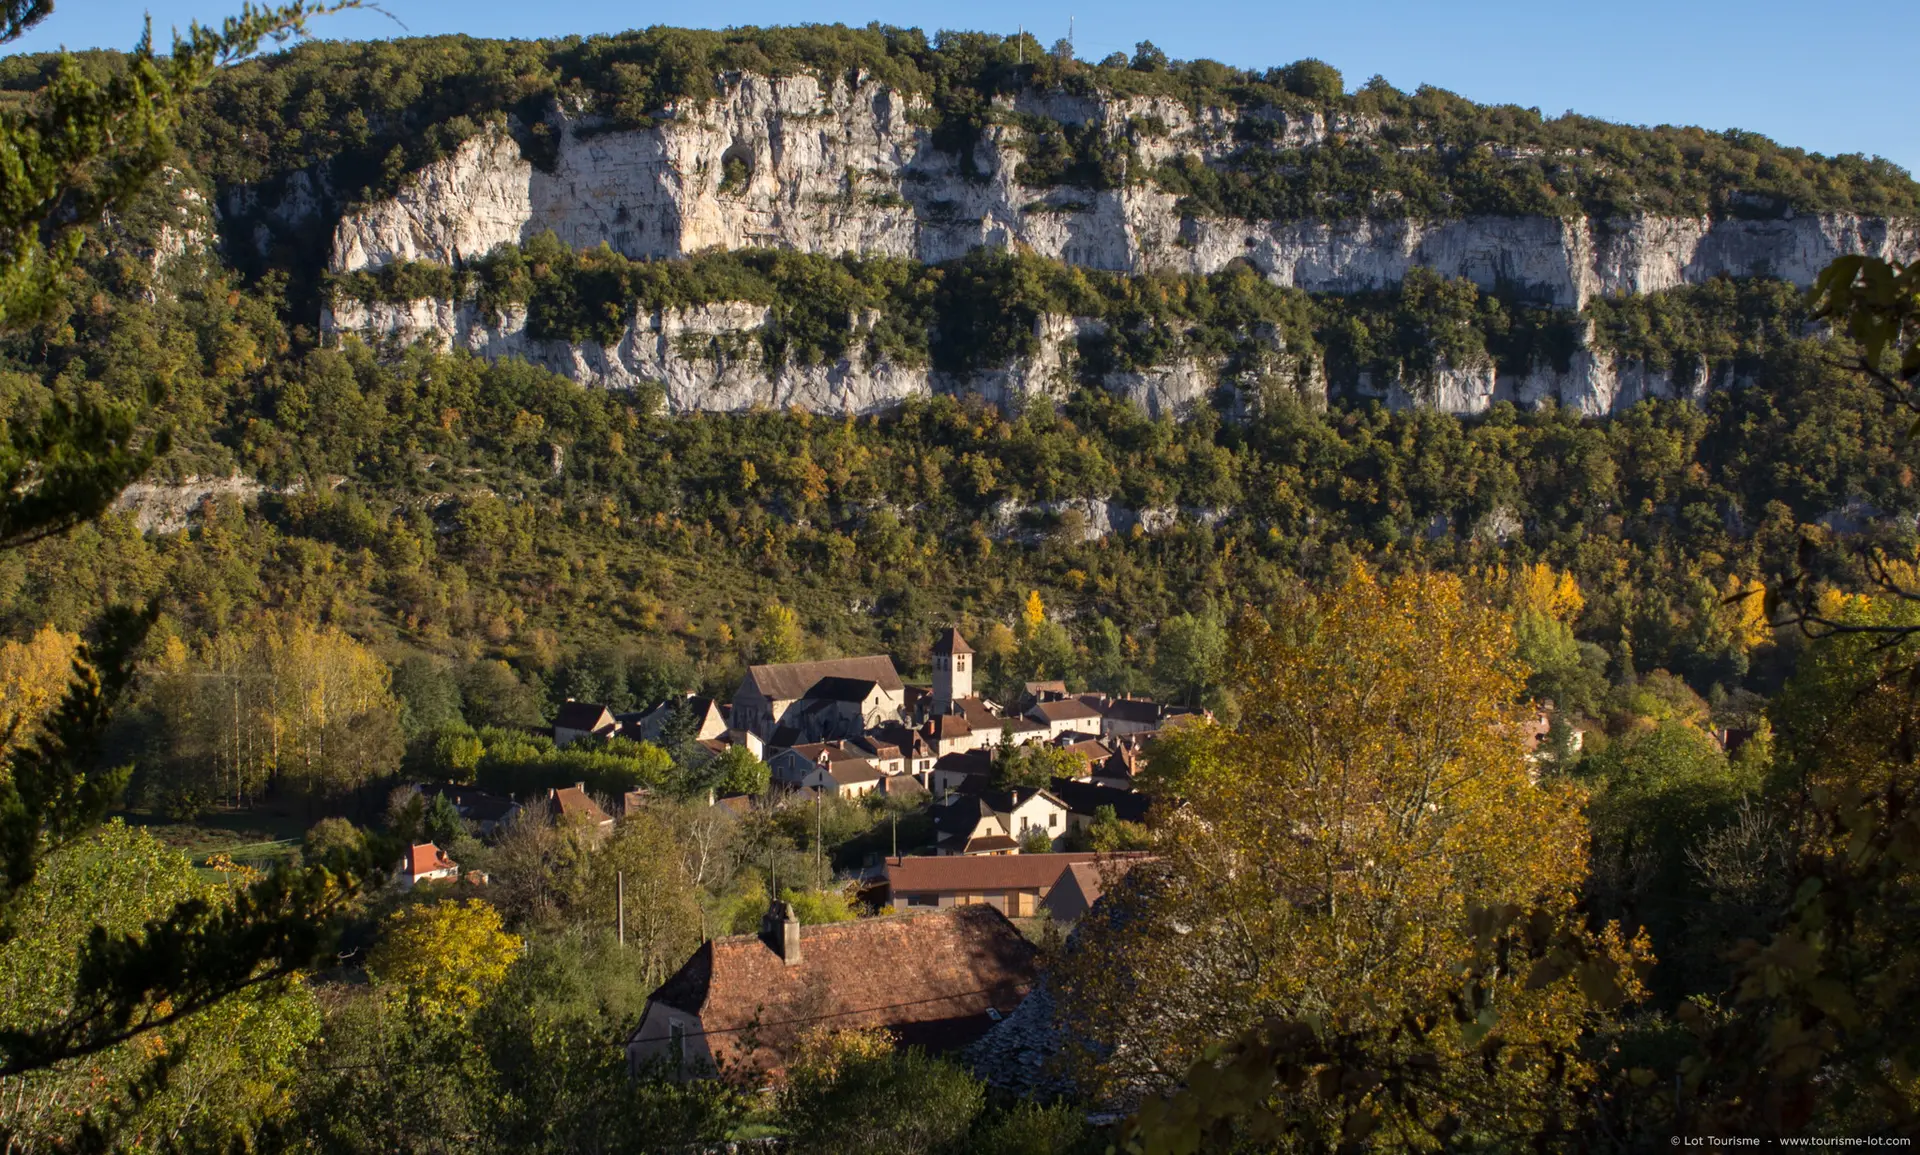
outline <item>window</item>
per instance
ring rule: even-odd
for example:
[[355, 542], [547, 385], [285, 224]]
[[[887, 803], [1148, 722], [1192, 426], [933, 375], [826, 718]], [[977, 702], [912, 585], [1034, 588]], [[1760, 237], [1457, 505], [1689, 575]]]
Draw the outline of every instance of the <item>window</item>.
[[1053, 828], [1058, 826], [1059, 816], [1056, 812], [1055, 814], [1049, 814], [1049, 828]]
[[907, 898], [907, 905], [911, 907], [930, 907], [938, 905], [938, 897], [933, 894], [909, 894]]

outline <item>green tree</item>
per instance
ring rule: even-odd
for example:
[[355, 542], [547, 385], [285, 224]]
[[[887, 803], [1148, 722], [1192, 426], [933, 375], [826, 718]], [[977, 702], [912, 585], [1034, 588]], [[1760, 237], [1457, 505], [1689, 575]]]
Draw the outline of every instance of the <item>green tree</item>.
[[391, 681], [392, 692], [400, 703], [400, 723], [404, 734], [410, 740], [463, 726], [465, 722], [461, 712], [461, 690], [450, 669], [444, 664], [422, 656], [414, 656], [407, 659], [394, 669]]
[[721, 796], [744, 795], [758, 797], [766, 794], [770, 786], [770, 768], [743, 745], [733, 745], [717, 758], [713, 771], [716, 781], [716, 789]]
[[[315, 999], [303, 982], [282, 979], [260, 985], [169, 1024], [149, 1040], [129, 1040], [95, 1054], [0, 1079], [0, 1133], [22, 1149], [62, 1149], [90, 1140], [133, 1150], [143, 1135], [168, 1134], [216, 1148], [245, 1139], [285, 1111], [282, 1089], [293, 1077], [301, 1054], [320, 1032]], [[12, 936], [0, 952], [0, 1030], [30, 1034], [63, 1022], [86, 982], [81, 972], [82, 948], [93, 933], [133, 937], [186, 901], [226, 905], [234, 892], [202, 882], [185, 856], [115, 820], [49, 857], [26, 893]], [[168, 1056], [165, 1080], [150, 1080], [150, 1064], [156, 1052]]]
[[1184, 612], [1164, 622], [1155, 641], [1154, 675], [1179, 701], [1191, 705], [1199, 703], [1204, 692], [1220, 681], [1227, 650], [1227, 633], [1224, 624], [1210, 612], [1199, 616]]
[[796, 1151], [857, 1155], [926, 1155], [951, 1149], [965, 1134], [984, 1106], [984, 1087], [961, 1068], [913, 1048], [895, 1052], [883, 1034], [877, 1040], [862, 1032], [830, 1032], [816, 1036], [793, 1067], [779, 1101], [780, 1118]]
[[[296, 33], [317, 10], [302, 2], [276, 10], [247, 7], [216, 30], [193, 24], [162, 57], [146, 38], [103, 83], [66, 57], [42, 93], [0, 111], [0, 154], [10, 175], [0, 205], [0, 330], [13, 332], [45, 313], [91, 226], [135, 197], [170, 156], [170, 136], [191, 94], [209, 82], [218, 66], [252, 53], [264, 37]], [[213, 1006], [237, 991], [277, 981], [317, 956], [331, 912], [358, 884], [317, 869], [299, 875], [276, 871], [225, 908], [186, 902], [136, 936], [89, 938], [69, 1011], [56, 1022], [0, 1033], [0, 1074], [18, 1074], [99, 1052]], [[92, 830], [125, 784], [124, 774], [92, 772], [101, 733], [127, 684], [133, 655], [154, 615], [110, 610], [99, 623], [100, 642], [81, 651], [75, 680], [31, 747], [13, 752], [0, 791], [0, 915], [8, 915], [46, 857]], [[10, 421], [0, 460], [0, 544], [14, 546], [62, 532], [96, 517], [169, 444], [164, 436], [140, 437], [137, 407], [87, 402], [54, 405], [36, 420]], [[53, 6], [43, 0], [9, 0], [4, 30], [9, 39], [50, 15]]]

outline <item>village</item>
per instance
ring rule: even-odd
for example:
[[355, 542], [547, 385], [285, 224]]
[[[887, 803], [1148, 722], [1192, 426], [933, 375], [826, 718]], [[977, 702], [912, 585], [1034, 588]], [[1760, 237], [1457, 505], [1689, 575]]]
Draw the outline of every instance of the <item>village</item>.
[[[711, 758], [750, 756], [768, 768], [763, 795], [709, 793], [706, 804], [723, 814], [812, 806], [836, 799], [925, 814], [933, 836], [919, 845], [898, 845], [833, 880], [858, 902], [862, 918], [806, 927], [788, 902], [770, 901], [757, 934], [710, 937], [651, 997], [626, 1046], [633, 1067], [664, 1061], [680, 1072], [777, 1082], [807, 1028], [883, 1028], [908, 1045], [989, 1055], [1000, 1048], [987, 1037], [1010, 1018], [1041, 977], [1034, 933], [1072, 928], [1116, 879], [1150, 858], [1141, 850], [1153, 799], [1137, 787], [1147, 753], [1158, 734], [1211, 716], [1201, 708], [1074, 691], [1061, 681], [1029, 682], [1016, 702], [998, 703], [975, 692], [975, 650], [957, 629], [946, 628], [933, 646], [931, 685], [908, 684], [885, 655], [750, 666], [730, 702], [688, 693], [619, 715], [600, 704], [569, 700], [557, 710], [550, 737], [558, 749], [622, 738], [653, 742], [675, 718]], [[544, 820], [603, 835], [653, 801], [645, 788], [598, 798], [582, 784], [550, 789], [544, 799], [511, 799], [455, 784], [421, 783], [421, 796], [445, 801], [483, 838], [538, 809]], [[486, 871], [465, 869], [433, 841], [412, 844], [396, 872], [396, 886], [486, 885]]]

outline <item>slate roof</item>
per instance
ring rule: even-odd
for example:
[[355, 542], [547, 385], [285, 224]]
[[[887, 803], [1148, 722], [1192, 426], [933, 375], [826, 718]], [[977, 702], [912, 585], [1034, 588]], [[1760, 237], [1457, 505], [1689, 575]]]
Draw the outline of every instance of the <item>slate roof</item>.
[[1103, 717], [1132, 724], [1155, 725], [1162, 719], [1162, 707], [1151, 700], [1122, 698], [1109, 700], [1101, 712]]
[[929, 795], [927, 787], [911, 774], [897, 774], [883, 778], [877, 788], [880, 793], [888, 797], [911, 798], [920, 798]]
[[1010, 813], [1036, 796], [1044, 796], [1065, 808], [1065, 804], [1049, 790], [1017, 786], [1005, 788], [985, 790], [980, 796], [982, 804], [990, 807], [997, 813], [1006, 814]]
[[830, 676], [821, 679], [807, 690], [805, 697], [824, 701], [858, 703], [864, 702], [876, 689], [877, 683], [875, 679], [838, 676]]
[[554, 728], [592, 732], [614, 724], [613, 715], [604, 705], [580, 702], [571, 699], [562, 704], [555, 717]]
[[982, 775], [990, 775], [992, 770], [992, 757], [989, 751], [976, 749], [968, 751], [951, 753], [940, 757], [933, 763], [933, 770], [937, 773], [958, 773], [969, 776]]
[[790, 701], [807, 697], [811, 688], [824, 679], [841, 678], [870, 681], [890, 692], [902, 693], [904, 686], [889, 656], [877, 655], [820, 661], [751, 666], [746, 677], [765, 698], [775, 701]]
[[988, 1011], [1004, 1014], [1014, 1008], [1035, 980], [1037, 951], [1001, 913], [983, 904], [801, 928], [799, 963], [790, 966], [757, 936], [733, 936], [707, 941], [649, 999], [699, 1017], [708, 1049], [724, 1074], [751, 1074], [765, 1081], [779, 1081], [803, 1031], [819, 1027], [887, 1027], [905, 1044], [946, 1051], [974, 1040], [993, 1023]]
[[1056, 777], [1051, 780], [1049, 792], [1063, 803], [1071, 813], [1091, 817], [1102, 806], [1112, 806], [1117, 819], [1132, 822], [1143, 822], [1151, 805], [1151, 796], [1134, 791], [1064, 778]]
[[423, 784], [420, 788], [424, 797], [444, 796], [451, 802], [462, 817], [478, 823], [495, 823], [506, 820], [518, 805], [511, 800], [473, 788], [454, 784]]
[[979, 797], [955, 795], [952, 799], [933, 808], [932, 819], [937, 832], [947, 835], [965, 836], [975, 830], [982, 819], [997, 818], [995, 810]]
[[934, 644], [931, 652], [936, 655], [970, 654], [976, 652], [957, 629], [951, 627], [941, 631]]

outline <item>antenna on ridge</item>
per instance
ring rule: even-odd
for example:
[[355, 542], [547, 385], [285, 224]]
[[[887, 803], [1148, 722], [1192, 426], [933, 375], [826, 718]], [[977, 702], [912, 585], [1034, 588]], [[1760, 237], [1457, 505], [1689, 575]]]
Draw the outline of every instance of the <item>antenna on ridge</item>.
[[1070, 14], [1070, 20], [1068, 41], [1069, 53], [1072, 54], [1074, 47], [1074, 35], [1075, 17]]

